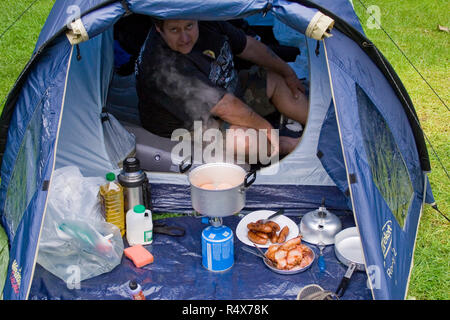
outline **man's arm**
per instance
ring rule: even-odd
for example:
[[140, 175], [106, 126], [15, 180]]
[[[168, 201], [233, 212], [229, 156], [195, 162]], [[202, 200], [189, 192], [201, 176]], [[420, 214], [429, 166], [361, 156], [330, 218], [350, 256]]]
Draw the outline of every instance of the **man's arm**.
[[305, 92], [305, 89], [292, 68], [272, 51], [269, 47], [253, 38], [247, 35], [247, 42], [243, 51], [237, 55], [238, 57], [249, 61], [273, 71], [279, 74], [285, 79], [286, 83], [291, 90], [296, 99], [298, 96], [298, 91]]

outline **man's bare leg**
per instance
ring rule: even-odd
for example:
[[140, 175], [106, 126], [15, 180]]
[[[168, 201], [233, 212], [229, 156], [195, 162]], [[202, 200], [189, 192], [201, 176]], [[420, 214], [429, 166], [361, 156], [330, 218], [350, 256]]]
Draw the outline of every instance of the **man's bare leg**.
[[[227, 153], [231, 152], [233, 156], [233, 160], [243, 163], [255, 164], [262, 161], [265, 162], [273, 157], [278, 155], [279, 141], [274, 141], [277, 145], [277, 153], [271, 155], [271, 150], [274, 151], [271, 144], [264, 131], [261, 135], [258, 130], [246, 127], [234, 125], [231, 125], [229, 129], [228, 128], [226, 134], [225, 147]], [[283, 153], [287, 149], [285, 144], [283, 147]], [[278, 136], [274, 137], [278, 140]], [[227, 154], [228, 157], [231, 154]], [[260, 158], [264, 156], [264, 159]]]
[[[282, 77], [276, 73], [269, 71], [267, 73], [267, 85], [266, 92], [268, 97], [280, 113], [281, 113], [287, 117], [296, 121], [303, 125], [306, 124], [308, 113], [308, 100], [305, 94], [299, 90], [298, 95], [298, 99], [294, 97], [291, 91]], [[296, 138], [280, 136], [279, 145], [280, 151], [280, 155], [285, 155], [293, 151], [299, 142], [301, 138]]]
[[303, 92], [299, 91], [297, 100], [295, 99], [291, 91], [281, 76], [276, 73], [267, 70], [267, 85], [266, 92], [268, 97], [280, 113], [304, 125], [306, 124], [308, 113], [308, 100], [306, 96]]

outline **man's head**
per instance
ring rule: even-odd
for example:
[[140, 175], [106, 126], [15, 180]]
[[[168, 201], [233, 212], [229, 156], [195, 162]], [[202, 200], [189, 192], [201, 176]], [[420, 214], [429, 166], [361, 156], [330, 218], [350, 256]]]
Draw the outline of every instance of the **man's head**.
[[198, 22], [195, 20], [187, 20], [169, 19], [167, 20], [155, 20], [156, 29], [160, 34], [170, 48], [175, 51], [185, 54], [190, 53], [198, 39], [199, 35]]

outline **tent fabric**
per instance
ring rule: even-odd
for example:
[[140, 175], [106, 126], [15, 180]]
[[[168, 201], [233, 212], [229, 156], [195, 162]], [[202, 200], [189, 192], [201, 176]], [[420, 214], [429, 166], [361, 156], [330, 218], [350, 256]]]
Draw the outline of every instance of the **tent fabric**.
[[[353, 206], [364, 249], [366, 265], [383, 266], [381, 286], [390, 290], [375, 290], [377, 299], [403, 299], [406, 291], [412, 256], [418, 221], [424, 197], [425, 177], [420, 167], [417, 150], [414, 143], [414, 137], [402, 107], [391, 87], [378, 69], [366, 55], [361, 54], [361, 48], [337, 30], [332, 38], [325, 41], [337, 115], [347, 172], [355, 177], [355, 181], [350, 185], [353, 201]], [[363, 125], [378, 126], [379, 130], [369, 143], [390, 146], [389, 141], [375, 141], [385, 135], [383, 127], [371, 117], [372, 123], [363, 122], [359, 115], [362, 106], [357, 97], [363, 89], [367, 98], [385, 121], [400, 151], [398, 158], [389, 158], [396, 154], [393, 149], [386, 149], [388, 159], [394, 163], [401, 163], [407, 167], [407, 177], [403, 177], [410, 181], [412, 198], [407, 204], [409, 208], [403, 224], [392, 212], [387, 203], [387, 199], [380, 194], [379, 186], [375, 185], [369, 156], [366, 152], [363, 137], [355, 134], [355, 127], [359, 132], [364, 131]], [[379, 174], [388, 188], [395, 188], [394, 174], [395, 166], [386, 166]], [[407, 186], [399, 186], [400, 190], [391, 190], [397, 194]], [[377, 156], [377, 161], [382, 161], [383, 153]], [[336, 94], [345, 91], [346, 95]], [[388, 180], [392, 174], [392, 181]]]
[[[56, 168], [71, 165], [75, 165], [82, 169], [83, 176], [101, 176], [110, 171], [119, 169], [117, 162], [112, 162], [104, 143], [104, 132], [102, 128], [102, 110], [106, 103], [109, 84], [113, 75], [113, 51], [112, 30], [110, 29], [92, 40], [79, 45], [81, 61], [73, 54], [67, 85], [66, 104], [63, 114], [56, 161]], [[84, 139], [83, 144], [79, 143], [79, 132], [83, 132]]]
[[335, 112], [335, 107], [333, 102], [331, 102], [322, 126], [317, 150], [317, 155], [329, 176], [331, 177], [341, 192], [345, 194], [348, 193], [348, 184], [346, 171], [339, 137], [336, 133], [338, 130]]
[[[30, 299], [35, 300], [60, 299], [86, 299], [125, 300], [130, 299], [127, 289], [128, 282], [133, 279], [141, 285], [147, 300], [204, 300], [208, 299], [223, 300], [249, 299], [254, 300], [295, 300], [299, 291], [306, 285], [314, 283], [318, 284], [326, 290], [335, 291], [348, 268], [336, 260], [333, 246], [325, 247], [324, 253], [326, 272], [320, 274], [316, 259], [309, 269], [301, 273], [287, 276], [274, 273], [264, 265], [261, 259], [243, 250], [244, 245], [234, 233], [234, 263], [231, 269], [223, 272], [210, 272], [202, 265], [201, 244], [201, 232], [209, 225], [201, 223], [201, 219], [191, 217], [162, 219], [168, 225], [174, 225], [186, 229], [186, 235], [182, 238], [158, 234], [154, 234], [154, 242], [144, 247], [154, 255], [154, 262], [141, 268], [136, 268], [129, 258], [123, 257], [120, 265], [108, 273], [80, 282], [78, 287], [70, 287], [63, 281], [37, 265], [35, 278], [30, 291]], [[371, 300], [371, 293], [366, 284], [367, 277], [364, 272], [355, 272], [345, 293], [341, 300]], [[224, 224], [235, 231], [240, 220], [238, 216], [224, 217]], [[354, 219], [350, 216], [343, 216], [343, 227], [351, 227]], [[319, 251], [314, 245], [309, 247], [318, 255]], [[299, 222], [299, 217], [291, 217], [295, 223]]]
[[348, 1], [334, 1], [324, 0], [304, 1], [300, 0], [298, 1], [294, 1], [303, 5], [308, 6], [315, 4], [321, 7], [319, 10], [324, 10], [321, 8], [325, 8], [328, 11], [333, 13], [340, 18], [345, 21], [361, 34], [365, 36], [365, 34], [358, 17], [355, 12], [353, 6], [352, 0]]
[[60, 107], [63, 101], [63, 90], [60, 90], [60, 83], [65, 83], [68, 61], [72, 49], [67, 42], [62, 42], [50, 49], [47, 55], [41, 57], [42, 64], [37, 65], [31, 70], [29, 78], [23, 89], [23, 93], [18, 101], [9, 132], [8, 143], [5, 153], [2, 166], [2, 184], [0, 198], [2, 205], [2, 221], [10, 241], [10, 264], [8, 270], [8, 280], [5, 285], [3, 297], [11, 299], [26, 299], [27, 291], [22, 288], [31, 282], [33, 266], [32, 260], [36, 253], [39, 235], [47, 194], [45, 190], [41, 192], [46, 181], [50, 180], [53, 164], [55, 136], [59, 126]]
[[[7, 99], [1, 119], [0, 152], [2, 156], [0, 195], [1, 220], [10, 242], [10, 258], [4, 295], [8, 299], [25, 299], [49, 295], [71, 297], [78, 293], [51, 286], [48, 278], [42, 287], [39, 281], [47, 276], [35, 264], [40, 234], [46, 209], [47, 193], [53, 170], [67, 164], [78, 165], [86, 177], [117, 169], [110, 159], [101, 127], [101, 113], [106, 104], [114, 67], [112, 26], [129, 11], [165, 18], [187, 18], [216, 19], [243, 18], [266, 11], [284, 24], [304, 34], [312, 17], [321, 9], [337, 20], [332, 37], [320, 42], [308, 38], [306, 42], [310, 69], [310, 94], [311, 112], [298, 148], [279, 163], [277, 175], [267, 174], [274, 166], [260, 170], [255, 183], [247, 192], [247, 209], [287, 207], [290, 216], [295, 216], [317, 206], [324, 194], [331, 208], [339, 210], [353, 210], [353, 222], [360, 232], [368, 274], [376, 276], [370, 282], [370, 296], [376, 299], [403, 299], [407, 291], [417, 230], [424, 200], [433, 201], [431, 189], [424, 171], [429, 171], [429, 160], [420, 126], [405, 89], [387, 61], [365, 37], [348, 0], [334, 1], [279, 0], [173, 1], [109, 1], [56, 1], [39, 38], [34, 53]], [[156, 211], [189, 211], [189, 188], [185, 174], [151, 173], [150, 177], [155, 197]], [[88, 41], [72, 47], [65, 35], [68, 23], [79, 15], [90, 37]], [[356, 291], [349, 290], [355, 299], [368, 298], [365, 274], [355, 280]], [[333, 129], [342, 150], [330, 158], [324, 139], [331, 136]], [[193, 235], [182, 240], [189, 257], [195, 257], [200, 242]], [[242, 297], [237, 283], [236, 276], [229, 284], [233, 298]], [[209, 298], [224, 298], [209, 284], [204, 284]], [[292, 298], [298, 287], [284, 284], [288, 290], [278, 294]], [[181, 223], [199, 233], [200, 225], [193, 225], [191, 216]], [[187, 263], [188, 273], [198, 271], [198, 264]], [[399, 186], [401, 196], [392, 198], [394, 186]], [[369, 113], [377, 117], [373, 124], [366, 121]], [[259, 294], [253, 278], [246, 282]], [[33, 294], [29, 295], [34, 274], [36, 278]], [[235, 269], [246, 273], [244, 266], [237, 264]], [[128, 280], [127, 268], [119, 279]], [[400, 170], [390, 171], [389, 161]], [[341, 163], [336, 168], [329, 165], [334, 161]], [[154, 246], [157, 254], [165, 248]], [[384, 150], [381, 138], [388, 141]], [[236, 221], [230, 221], [229, 226], [235, 226]], [[319, 150], [326, 158], [317, 156]], [[112, 290], [122, 290], [112, 285]], [[92, 293], [83, 292], [87, 298]], [[121, 296], [112, 292], [111, 297]]]

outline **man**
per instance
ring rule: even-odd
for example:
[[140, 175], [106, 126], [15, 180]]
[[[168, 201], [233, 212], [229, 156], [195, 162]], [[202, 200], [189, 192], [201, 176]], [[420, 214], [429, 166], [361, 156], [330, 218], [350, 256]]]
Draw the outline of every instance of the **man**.
[[[274, 127], [263, 117], [273, 111], [272, 104], [284, 115], [304, 125], [307, 119], [308, 103], [303, 87], [292, 68], [277, 56], [265, 45], [226, 22], [199, 22], [195, 20], [173, 20], [155, 20], [155, 29], [150, 32], [137, 63], [137, 87], [141, 120], [144, 128], [160, 136], [170, 137], [174, 130], [180, 128], [191, 129], [195, 120], [203, 121], [207, 128], [216, 126], [229, 129], [240, 129], [243, 134], [247, 129], [267, 130], [267, 137], [261, 141], [236, 139], [245, 146], [246, 153], [250, 151], [249, 146], [256, 143], [267, 143], [271, 146], [273, 154], [278, 152], [282, 155], [292, 152], [299, 140], [288, 137], [272, 138], [271, 131]], [[233, 56], [247, 60], [261, 67], [238, 74], [234, 67]]]

